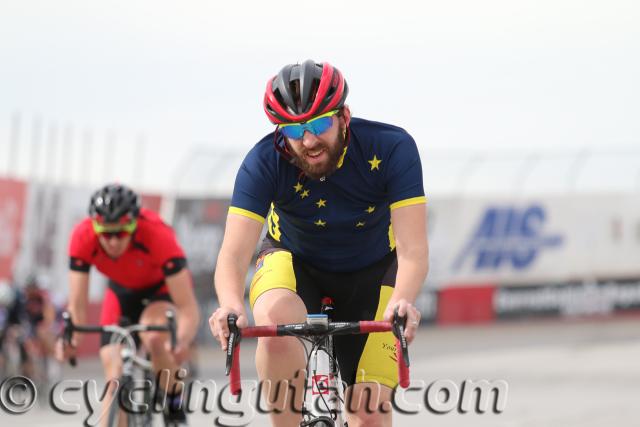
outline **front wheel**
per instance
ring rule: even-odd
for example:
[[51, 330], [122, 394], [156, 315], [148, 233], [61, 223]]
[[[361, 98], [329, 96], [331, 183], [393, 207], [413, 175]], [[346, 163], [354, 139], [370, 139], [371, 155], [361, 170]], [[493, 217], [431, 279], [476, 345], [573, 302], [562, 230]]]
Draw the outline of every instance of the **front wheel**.
[[120, 417], [126, 417], [127, 414], [122, 410], [120, 409], [120, 405], [118, 400], [118, 392], [117, 389], [112, 399], [113, 399], [110, 405], [108, 417], [108, 421], [107, 425], [110, 427], [115, 427], [119, 426], [119, 421]]
[[[151, 408], [146, 411], [142, 412], [140, 407], [132, 407], [135, 403], [122, 401], [131, 395], [132, 378], [126, 375], [121, 378], [119, 383], [121, 388], [116, 391], [109, 409], [108, 424], [109, 427], [117, 427], [124, 424], [128, 427], [152, 427]], [[124, 423], [119, 422], [124, 417]], [[146, 395], [145, 402], [148, 403]]]
[[301, 423], [299, 427], [335, 427], [335, 423], [330, 417], [322, 416], [306, 422]]

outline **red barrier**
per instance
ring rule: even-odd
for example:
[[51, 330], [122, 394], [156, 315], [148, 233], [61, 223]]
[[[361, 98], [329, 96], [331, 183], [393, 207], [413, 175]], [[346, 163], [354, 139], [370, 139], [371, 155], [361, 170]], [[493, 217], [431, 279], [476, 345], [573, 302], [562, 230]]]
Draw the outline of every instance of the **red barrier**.
[[10, 179], [0, 179], [0, 279], [13, 279], [13, 264], [19, 251], [20, 241], [22, 237], [22, 227], [25, 209], [27, 184], [23, 182]]
[[495, 319], [495, 314], [493, 304], [493, 300], [495, 289], [495, 285], [491, 284], [476, 286], [452, 285], [440, 291], [438, 297], [437, 324], [442, 324], [465, 323], [479, 323], [490, 322]]
[[141, 206], [145, 208], [153, 211], [156, 213], [160, 213], [161, 206], [162, 202], [162, 196], [155, 194], [141, 194]]

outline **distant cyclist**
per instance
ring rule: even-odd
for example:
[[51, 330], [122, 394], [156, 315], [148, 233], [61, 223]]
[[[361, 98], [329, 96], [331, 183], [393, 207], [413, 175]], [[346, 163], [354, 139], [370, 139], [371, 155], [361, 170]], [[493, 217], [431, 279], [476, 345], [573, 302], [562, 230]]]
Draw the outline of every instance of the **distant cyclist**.
[[[0, 372], [3, 376], [7, 370], [8, 359], [7, 348], [7, 341], [11, 339], [18, 339], [18, 334], [15, 328], [19, 328], [21, 324], [21, 317], [22, 307], [21, 300], [17, 291], [8, 280], [2, 279], [0, 282]], [[25, 347], [22, 341], [17, 342], [19, 353], [19, 364], [22, 365], [13, 367], [24, 371], [24, 366], [28, 359]], [[20, 371], [11, 373], [16, 374]]]
[[[71, 236], [70, 247], [69, 303], [68, 308], [74, 323], [80, 325], [87, 323], [89, 272], [92, 265], [110, 279], [103, 299], [100, 324], [118, 324], [123, 316], [130, 323], [166, 325], [166, 309], [175, 309], [177, 316], [177, 345], [172, 354], [169, 350], [169, 338], [166, 333], [152, 332], [141, 334], [141, 341], [150, 354], [154, 369], [158, 371], [168, 369], [171, 373], [167, 387], [169, 408], [165, 416], [175, 422], [186, 422], [186, 417], [180, 401], [180, 390], [174, 390], [174, 373], [188, 357], [188, 350], [195, 336], [199, 321], [199, 310], [194, 294], [184, 252], [180, 246], [172, 229], [162, 221], [158, 215], [141, 207], [138, 195], [128, 187], [118, 184], [109, 184], [96, 191], [91, 198], [88, 217], [76, 225]], [[107, 380], [118, 379], [122, 365], [119, 354], [110, 342], [110, 334], [103, 334], [101, 341], [100, 355]], [[74, 348], [65, 348], [64, 357], [68, 357], [74, 353]]]
[[[276, 129], [256, 144], [246, 157], [238, 172], [215, 276], [215, 285], [220, 305], [209, 320], [213, 334], [226, 349], [228, 333], [226, 318], [229, 313], [238, 313], [240, 326], [248, 324], [243, 301], [245, 275], [265, 221], [268, 233], [261, 246], [249, 297], [256, 324], [304, 322], [307, 312], [319, 312], [321, 296], [333, 297], [336, 308], [333, 318], [338, 321], [373, 320], [392, 320], [394, 307], [409, 317], [405, 336], [412, 341], [421, 316], [414, 304], [428, 272], [428, 248], [426, 228], [426, 205], [419, 154], [413, 138], [400, 127], [353, 117], [345, 102], [349, 88], [340, 71], [331, 65], [308, 60], [300, 64], [287, 65], [268, 81], [264, 99], [264, 110]], [[382, 384], [379, 402], [389, 401], [397, 379], [393, 335], [389, 334], [336, 337], [334, 341], [342, 378], [351, 386], [347, 394], [357, 401], [365, 392], [368, 383]], [[305, 367], [303, 347], [295, 338], [260, 338], [255, 361], [261, 379], [280, 380], [293, 378], [296, 371]], [[355, 413], [347, 414], [349, 426], [374, 425], [391, 425], [391, 413], [370, 412], [361, 406]], [[275, 426], [299, 425], [301, 415], [291, 411], [270, 416]], [[380, 82], [381, 89], [392, 91], [400, 82]], [[273, 401], [276, 387], [272, 387], [268, 400]]]
[[38, 340], [39, 347], [43, 349], [45, 356], [53, 355], [54, 339], [54, 326], [56, 314], [55, 306], [52, 302], [48, 291], [40, 283], [37, 276], [33, 275], [28, 278], [23, 293], [23, 304], [25, 317], [32, 335]]

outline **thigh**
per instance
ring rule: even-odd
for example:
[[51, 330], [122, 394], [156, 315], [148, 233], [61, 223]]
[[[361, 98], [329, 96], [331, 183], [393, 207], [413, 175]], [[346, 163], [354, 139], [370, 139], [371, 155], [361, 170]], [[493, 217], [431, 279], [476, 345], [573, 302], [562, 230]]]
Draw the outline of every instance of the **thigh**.
[[[116, 325], [120, 324], [123, 313], [123, 302], [125, 306], [130, 304], [126, 304], [125, 298], [117, 294], [109, 286], [105, 291], [101, 307], [100, 324], [101, 326], [110, 325]], [[112, 333], [108, 332], [102, 332], [100, 340], [100, 348], [111, 345]]]
[[[288, 251], [281, 249], [269, 249], [261, 252], [256, 263], [256, 270], [252, 280], [249, 294], [252, 311], [256, 314], [256, 305], [259, 301], [258, 313], [264, 311], [264, 307], [272, 306], [274, 298], [287, 298], [287, 291], [292, 294], [290, 301], [300, 301], [307, 312], [318, 312], [320, 308], [320, 300], [322, 296], [317, 284], [306, 270], [304, 264]], [[265, 302], [260, 301], [268, 296], [269, 301]], [[278, 292], [269, 292], [273, 290], [278, 290]]]

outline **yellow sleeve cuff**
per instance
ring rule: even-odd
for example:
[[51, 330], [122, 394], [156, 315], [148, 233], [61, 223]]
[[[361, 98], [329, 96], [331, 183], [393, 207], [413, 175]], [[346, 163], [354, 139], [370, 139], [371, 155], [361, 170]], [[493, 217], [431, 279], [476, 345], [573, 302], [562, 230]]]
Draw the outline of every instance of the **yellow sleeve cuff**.
[[229, 208], [229, 213], [232, 213], [247, 217], [255, 220], [263, 224], [265, 223], [265, 218], [253, 212], [244, 209], [231, 206]]
[[426, 197], [424, 196], [418, 196], [420, 197], [416, 197], [403, 200], [395, 202], [390, 205], [390, 210], [393, 210], [402, 207], [418, 204], [426, 203]]

